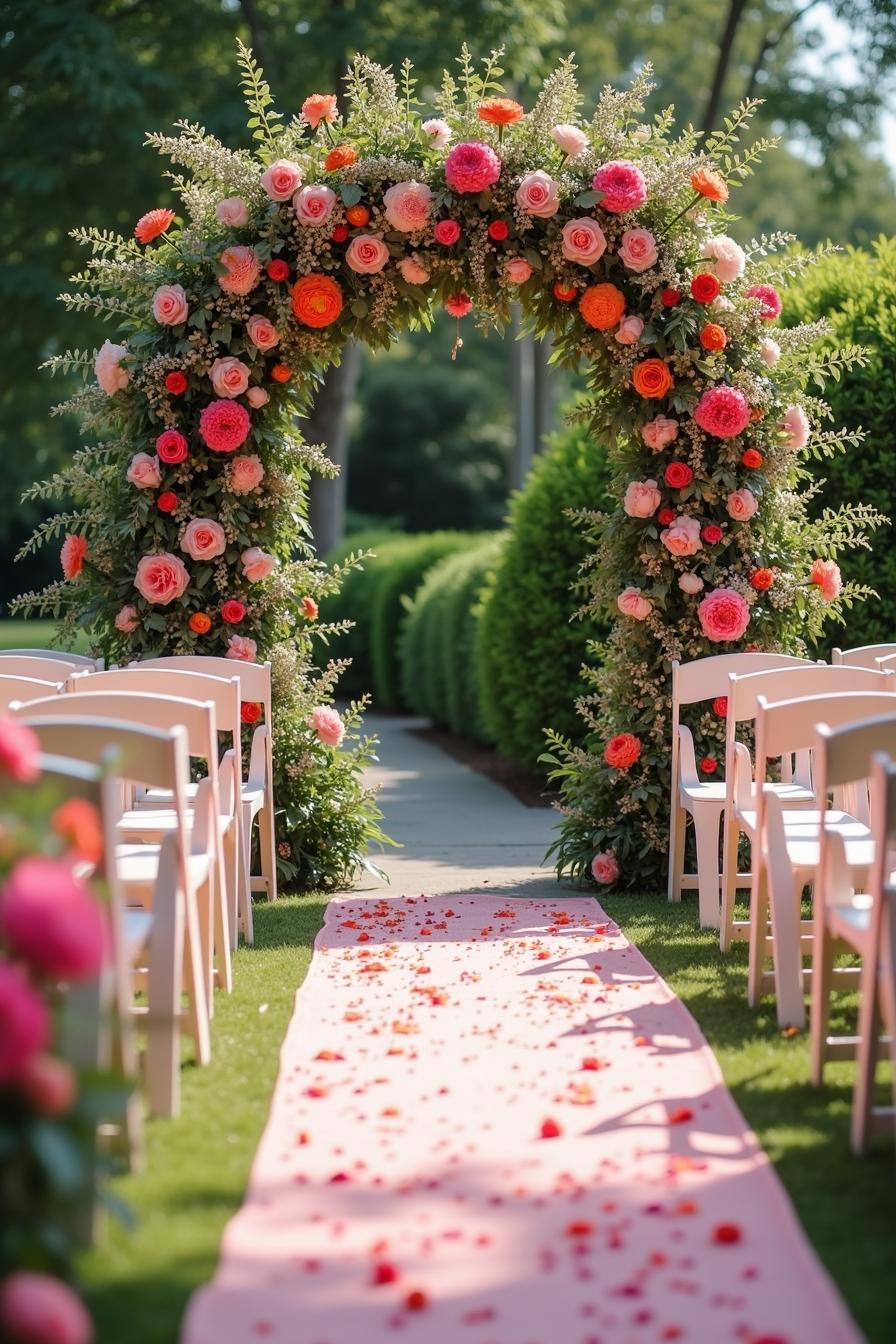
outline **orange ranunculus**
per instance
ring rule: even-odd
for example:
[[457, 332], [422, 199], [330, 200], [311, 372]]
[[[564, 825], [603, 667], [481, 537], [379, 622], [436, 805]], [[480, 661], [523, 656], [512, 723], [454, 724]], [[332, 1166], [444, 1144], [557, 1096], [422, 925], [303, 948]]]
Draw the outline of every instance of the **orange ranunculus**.
[[727, 337], [725, 331], [720, 325], [713, 323], [706, 323], [700, 332], [699, 337], [701, 346], [707, 351], [716, 352], [723, 350], [727, 343]]
[[485, 99], [481, 104], [478, 111], [479, 119], [483, 122], [501, 127], [519, 122], [524, 117], [524, 110], [521, 105], [512, 99], [499, 97]]
[[57, 807], [51, 818], [52, 829], [74, 852], [84, 860], [93, 864], [99, 863], [103, 853], [103, 840], [101, 820], [95, 805], [88, 800], [77, 798], [70, 798]]
[[360, 204], [349, 207], [346, 211], [346, 218], [351, 225], [355, 227], [363, 227], [370, 221], [370, 210], [365, 206]]
[[175, 211], [169, 208], [157, 208], [143, 215], [138, 221], [134, 229], [134, 234], [138, 242], [142, 244], [148, 244], [167, 230], [175, 218]]
[[335, 171], [349, 166], [357, 161], [357, 151], [351, 145], [338, 145], [331, 149], [325, 158], [324, 165], [326, 171]]
[[725, 180], [720, 174], [709, 168], [703, 168], [694, 173], [691, 178], [691, 184], [695, 192], [713, 201], [723, 203], [729, 199], [729, 189]]
[[206, 612], [194, 612], [190, 617], [188, 622], [189, 628], [193, 633], [201, 635], [208, 633], [212, 626], [212, 621]]
[[271, 376], [276, 382], [285, 383], [292, 379], [293, 371], [288, 365], [282, 363], [275, 363], [271, 369]]
[[751, 575], [750, 580], [751, 586], [757, 591], [766, 591], [772, 587], [775, 579], [774, 571], [771, 568], [757, 568]]
[[301, 277], [293, 286], [291, 292], [293, 312], [297, 319], [305, 325], [314, 328], [324, 328], [336, 321], [343, 309], [343, 293], [339, 284], [330, 276], [312, 273]]
[[663, 360], [653, 357], [639, 362], [633, 369], [632, 380], [635, 390], [643, 397], [651, 399], [663, 398], [671, 389], [674, 381], [667, 365]]
[[579, 301], [579, 310], [585, 322], [590, 326], [599, 330], [609, 330], [618, 324], [624, 313], [626, 304], [625, 295], [614, 285], [607, 282], [587, 287]]
[[337, 98], [335, 94], [316, 94], [311, 95], [304, 100], [301, 110], [302, 119], [314, 130], [322, 120], [328, 123], [335, 122], [337, 114]]

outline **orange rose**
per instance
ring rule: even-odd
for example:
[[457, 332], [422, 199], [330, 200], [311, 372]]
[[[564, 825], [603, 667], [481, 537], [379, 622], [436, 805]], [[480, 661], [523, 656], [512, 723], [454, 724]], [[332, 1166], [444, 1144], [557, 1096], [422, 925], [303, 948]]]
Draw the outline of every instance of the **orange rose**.
[[313, 94], [305, 99], [301, 108], [302, 119], [314, 130], [322, 120], [328, 123], [335, 122], [337, 114], [337, 98], [335, 94]]
[[293, 371], [289, 366], [281, 363], [276, 363], [271, 369], [271, 376], [276, 382], [285, 383], [291, 379]]
[[701, 330], [699, 336], [700, 344], [705, 350], [716, 352], [723, 350], [727, 343], [727, 337], [723, 328], [716, 323], [707, 323]]
[[343, 309], [343, 294], [340, 286], [332, 277], [321, 274], [309, 274], [300, 278], [293, 286], [291, 292], [293, 313], [300, 322], [312, 328], [324, 328], [336, 321]]
[[99, 862], [103, 853], [103, 840], [101, 820], [97, 809], [91, 802], [78, 798], [70, 798], [55, 809], [51, 819], [52, 830], [81, 858], [94, 864]]
[[637, 364], [633, 369], [632, 380], [635, 390], [643, 397], [651, 399], [658, 399], [667, 395], [673, 385], [673, 378], [665, 362], [658, 358], [649, 358]]
[[330, 150], [325, 159], [324, 166], [326, 171], [335, 171], [349, 166], [357, 161], [357, 151], [351, 145], [339, 145]]
[[501, 127], [519, 122], [524, 117], [524, 110], [520, 104], [511, 99], [500, 97], [493, 97], [483, 101], [478, 110], [479, 119], [483, 122]]
[[191, 631], [196, 634], [201, 635], [208, 633], [212, 626], [211, 618], [204, 612], [195, 612], [190, 616], [188, 624]]
[[691, 184], [695, 192], [713, 201], [722, 203], [727, 201], [729, 197], [729, 188], [724, 178], [718, 173], [711, 169], [705, 168], [694, 173], [691, 178]]
[[775, 576], [773, 571], [768, 568], [760, 568], [752, 572], [750, 579], [751, 586], [757, 591], [766, 591], [773, 586]]
[[350, 207], [346, 211], [346, 217], [349, 223], [355, 227], [363, 227], [369, 222], [370, 216], [370, 211], [365, 205], [355, 205]]
[[599, 330], [609, 330], [618, 324], [624, 314], [626, 301], [622, 292], [615, 286], [608, 282], [588, 287], [583, 293], [578, 306], [584, 321], [590, 326]]

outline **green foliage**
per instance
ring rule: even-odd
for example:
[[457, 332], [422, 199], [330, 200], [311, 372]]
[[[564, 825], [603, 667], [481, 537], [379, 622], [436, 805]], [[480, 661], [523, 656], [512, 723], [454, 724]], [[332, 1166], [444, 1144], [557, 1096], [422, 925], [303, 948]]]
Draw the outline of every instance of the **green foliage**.
[[544, 747], [544, 729], [550, 725], [574, 736], [577, 723], [574, 703], [581, 690], [580, 671], [589, 643], [603, 628], [591, 617], [569, 619], [574, 603], [573, 590], [589, 552], [588, 543], [565, 511], [602, 506], [610, 479], [604, 448], [579, 424], [553, 436], [546, 452], [537, 458], [524, 490], [513, 498], [509, 518], [510, 533], [484, 598], [484, 611], [477, 633], [476, 659], [485, 726], [503, 754], [532, 768]]
[[417, 590], [403, 624], [401, 647], [402, 693], [405, 704], [415, 713], [425, 716], [463, 736], [485, 740], [474, 652], [477, 626], [483, 609], [479, 597], [504, 543], [504, 535], [483, 537], [476, 545], [445, 557], [432, 567]]
[[375, 581], [377, 557], [381, 548], [395, 540], [399, 534], [387, 528], [370, 528], [349, 536], [326, 555], [325, 564], [331, 569], [356, 557], [358, 562], [345, 574], [339, 591], [330, 597], [323, 612], [328, 622], [348, 625], [337, 637], [334, 649], [340, 660], [350, 660], [343, 673], [340, 685], [343, 693], [359, 696], [369, 692], [372, 686], [371, 646], [372, 638], [372, 589]]
[[[860, 498], [890, 515], [894, 514], [893, 467], [896, 439], [896, 238], [880, 238], [869, 252], [851, 248], [823, 259], [785, 294], [784, 319], [789, 325], [827, 318], [828, 330], [818, 348], [826, 354], [853, 342], [866, 347], [866, 362], [836, 373], [827, 386], [826, 398], [837, 421], [852, 429], [864, 429], [864, 437], [839, 456], [812, 464], [813, 472], [822, 484], [817, 496], [817, 507], [835, 507], [845, 498]], [[857, 606], [850, 618], [848, 632], [834, 631], [820, 641], [819, 652], [827, 653], [833, 643], [852, 645], [893, 641], [896, 636], [896, 531], [891, 523], [876, 536], [873, 550], [860, 550], [849, 560], [849, 578], [873, 587], [880, 597]]]

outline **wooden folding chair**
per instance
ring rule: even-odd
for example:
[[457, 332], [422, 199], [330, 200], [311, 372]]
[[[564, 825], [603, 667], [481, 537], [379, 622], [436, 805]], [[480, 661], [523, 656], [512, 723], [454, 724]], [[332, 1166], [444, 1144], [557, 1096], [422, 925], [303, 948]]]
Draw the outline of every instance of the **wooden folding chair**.
[[831, 653], [831, 664], [865, 668], [877, 670], [881, 659], [896, 657], [896, 643], [884, 643], [856, 647], [852, 649], [844, 650], [834, 648]]
[[29, 677], [4, 675], [2, 664], [0, 662], [0, 711], [5, 712], [11, 703], [18, 702], [24, 703], [30, 699], [44, 698], [55, 693], [64, 686], [54, 681], [37, 679]]
[[0, 660], [7, 658], [24, 657], [65, 664], [73, 669], [98, 670], [104, 668], [104, 659], [100, 657], [96, 658], [71, 652], [45, 648], [0, 649]]

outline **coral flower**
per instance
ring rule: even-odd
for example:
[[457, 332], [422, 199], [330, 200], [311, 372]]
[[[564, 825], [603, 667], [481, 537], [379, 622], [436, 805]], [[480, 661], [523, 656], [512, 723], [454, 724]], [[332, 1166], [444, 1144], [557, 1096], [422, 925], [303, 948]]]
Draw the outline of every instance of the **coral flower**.
[[694, 191], [712, 201], [723, 203], [729, 199], [729, 188], [724, 178], [717, 172], [708, 168], [703, 168], [694, 173], [691, 178], [691, 185]]
[[312, 129], [316, 129], [320, 122], [332, 123], [336, 120], [337, 112], [337, 98], [335, 94], [313, 94], [304, 100], [301, 109], [301, 117]]
[[691, 282], [691, 295], [698, 303], [705, 304], [711, 303], [718, 297], [721, 291], [721, 285], [717, 276], [710, 272], [701, 272], [694, 276]]
[[325, 171], [336, 171], [354, 164], [357, 159], [357, 152], [352, 145], [337, 145], [329, 151], [324, 162]]
[[450, 296], [445, 300], [444, 307], [447, 312], [452, 316], [458, 319], [467, 315], [473, 309], [473, 303], [469, 296], [463, 292], [459, 292]]
[[149, 243], [162, 234], [168, 229], [175, 218], [174, 210], [166, 208], [159, 208], [146, 213], [138, 221], [134, 229], [134, 234], [138, 242], [145, 245]]
[[330, 276], [312, 273], [301, 277], [293, 286], [291, 292], [293, 313], [300, 322], [312, 328], [324, 328], [336, 321], [341, 313], [343, 306], [343, 293], [339, 284]]
[[708, 351], [715, 352], [723, 350], [727, 343], [727, 337], [723, 328], [716, 323], [706, 323], [700, 332], [699, 337], [701, 346]]
[[750, 409], [743, 392], [738, 389], [724, 385], [719, 385], [709, 389], [703, 393], [693, 413], [694, 421], [708, 433], [718, 438], [725, 439], [734, 437], [741, 433], [750, 422]]
[[613, 768], [620, 769], [628, 769], [636, 763], [640, 756], [642, 748], [640, 740], [633, 734], [625, 732], [615, 736], [607, 742], [603, 754], [606, 764]]
[[202, 439], [213, 452], [224, 453], [234, 453], [245, 441], [251, 429], [251, 419], [245, 407], [231, 399], [222, 399], [209, 403], [200, 414], [199, 431]]
[[212, 626], [212, 621], [208, 614], [200, 611], [201, 612], [194, 612], [190, 617], [188, 623], [189, 628], [194, 634], [203, 635], [209, 632]]
[[483, 122], [501, 127], [507, 126], [518, 122], [523, 119], [524, 113], [523, 107], [512, 99], [501, 97], [492, 97], [483, 101], [478, 110], [478, 117]]
[[64, 540], [60, 554], [61, 565], [65, 579], [73, 580], [81, 573], [88, 550], [88, 543], [85, 537], [69, 533]]
[[775, 287], [769, 284], [758, 284], [747, 289], [746, 297], [759, 300], [761, 305], [759, 315], [762, 320], [771, 321], [780, 316], [782, 309], [782, 301]]
[[752, 572], [750, 579], [750, 583], [754, 590], [759, 591], [765, 591], [772, 587], [774, 582], [774, 572], [768, 568], [760, 568]]
[[809, 575], [810, 583], [818, 586], [821, 591], [822, 600], [827, 603], [835, 601], [842, 591], [842, 578], [840, 570], [835, 562], [818, 558], [814, 561]]
[[445, 175], [448, 185], [460, 193], [478, 193], [493, 185], [500, 177], [501, 161], [490, 146], [478, 141], [460, 142], [451, 150], [445, 161]]
[[736, 590], [721, 588], [709, 593], [698, 606], [697, 613], [704, 635], [712, 642], [728, 642], [740, 639], [747, 628], [750, 618], [750, 609], [743, 597]]
[[257, 255], [251, 247], [236, 245], [224, 250], [219, 259], [221, 264], [225, 269], [225, 273], [218, 275], [218, 283], [225, 292], [237, 296], [245, 296], [257, 285], [260, 277], [261, 264]]
[[650, 399], [664, 398], [672, 388], [674, 381], [668, 367], [663, 360], [653, 357], [637, 363], [632, 372], [632, 384], [640, 396]]
[[590, 326], [598, 330], [609, 330], [619, 323], [625, 311], [626, 297], [614, 284], [602, 283], [587, 288], [582, 294], [578, 306], [584, 321]]

